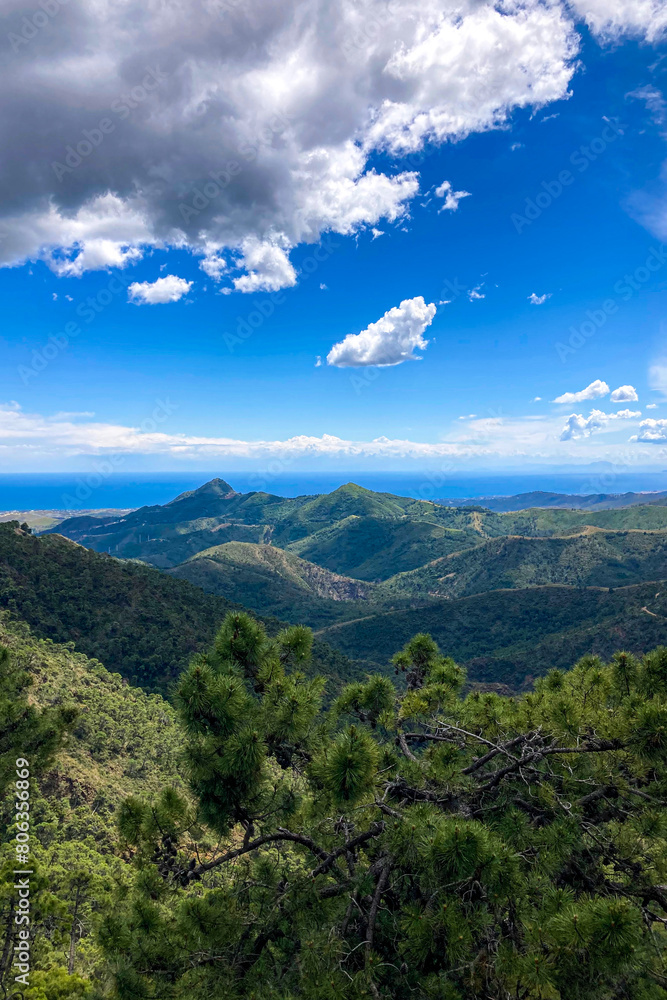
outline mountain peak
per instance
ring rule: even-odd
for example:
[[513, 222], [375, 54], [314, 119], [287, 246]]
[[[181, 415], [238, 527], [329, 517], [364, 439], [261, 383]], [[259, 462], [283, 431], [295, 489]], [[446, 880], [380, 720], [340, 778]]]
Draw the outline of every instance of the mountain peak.
[[192, 497], [215, 497], [223, 499], [228, 497], [237, 495], [232, 486], [223, 479], [216, 477], [196, 489], [184, 492], [164, 506], [168, 506]]
[[235, 496], [236, 492], [231, 485], [224, 480], [218, 477], [216, 477], [203, 485], [193, 492], [198, 494], [209, 493], [214, 493], [225, 496], [231, 494]]
[[332, 492], [330, 495], [349, 494], [368, 494], [374, 492], [353, 482], [349, 482], [342, 485]]

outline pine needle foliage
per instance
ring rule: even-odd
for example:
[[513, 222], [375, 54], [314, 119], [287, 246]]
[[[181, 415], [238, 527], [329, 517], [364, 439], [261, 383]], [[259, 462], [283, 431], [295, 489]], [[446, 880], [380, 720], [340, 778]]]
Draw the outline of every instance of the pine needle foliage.
[[187, 739], [187, 764], [194, 807], [171, 790], [154, 803], [131, 799], [120, 812], [120, 831], [137, 867], [136, 887], [124, 893], [102, 924], [100, 938], [108, 959], [107, 1000], [536, 1000], [660, 1000], [667, 986], [667, 650], [659, 649], [640, 660], [619, 652], [609, 664], [588, 656], [568, 672], [554, 670], [521, 698], [476, 692], [462, 696], [463, 672], [425, 635], [416, 636], [394, 660], [409, 682], [402, 694], [384, 677], [350, 685], [326, 711], [321, 706], [322, 682], [307, 678], [308, 633], [290, 629], [273, 641], [247, 616], [232, 614], [225, 621], [210, 653], [195, 659], [180, 681], [178, 709]]

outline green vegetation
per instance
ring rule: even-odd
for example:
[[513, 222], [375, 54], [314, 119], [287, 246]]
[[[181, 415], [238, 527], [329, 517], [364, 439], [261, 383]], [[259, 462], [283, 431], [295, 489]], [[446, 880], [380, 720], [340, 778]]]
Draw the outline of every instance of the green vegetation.
[[[15, 521], [0, 525], [0, 790], [12, 780], [14, 758], [31, 759], [31, 979], [23, 1000], [510, 1000], [657, 1000], [665, 994], [667, 946], [667, 592], [659, 582], [666, 574], [667, 508], [658, 504], [587, 512], [551, 509], [503, 513], [458, 509], [347, 487], [325, 497], [278, 498], [265, 494], [239, 495], [219, 479], [168, 504], [127, 515], [73, 519], [67, 530], [86, 544], [147, 558], [170, 571], [95, 551], [54, 533], [37, 538]], [[14, 796], [0, 798], [0, 989], [12, 995]], [[253, 617], [230, 602], [313, 624], [320, 631]]]
[[372, 585], [336, 574], [276, 547], [238, 542], [230, 542], [200, 552], [170, 572], [174, 576], [188, 580], [208, 592], [228, 597], [255, 611], [319, 627], [346, 617], [356, 617], [364, 613], [364, 601], [371, 597]]
[[[31, 930], [32, 969], [29, 990], [24, 991], [25, 1000], [70, 1000], [89, 995], [90, 980], [100, 973], [102, 956], [94, 936], [96, 924], [118, 889], [129, 886], [135, 876], [116, 831], [116, 813], [129, 794], [159, 794], [166, 786], [186, 791], [178, 770], [184, 739], [172, 707], [158, 695], [150, 695], [128, 685], [118, 674], [110, 674], [101, 664], [69, 649], [34, 637], [26, 625], [12, 620], [5, 611], [0, 617], [0, 642], [5, 653], [0, 656], [2, 710], [3, 776], [6, 780], [17, 756], [28, 758], [31, 772]], [[12, 996], [11, 950], [17, 929], [10, 914], [15, 903], [13, 839], [14, 797], [10, 792], [0, 807], [0, 939], [0, 982]], [[5, 696], [22, 716], [22, 725], [12, 731], [6, 723]], [[17, 687], [22, 688], [33, 700], [29, 707]], [[66, 744], [61, 745], [66, 726]]]
[[7, 647], [0, 644], [0, 798], [4, 795], [8, 787], [15, 779], [15, 760], [20, 757], [29, 758], [34, 772], [39, 773], [46, 767], [62, 743], [67, 727], [75, 718], [71, 709], [61, 706], [40, 712], [28, 699], [34, 679], [12, 655]]
[[582, 534], [545, 538], [507, 537], [492, 539], [465, 551], [436, 559], [415, 570], [392, 577], [376, 589], [375, 599], [447, 597], [455, 598], [502, 588], [516, 589], [553, 584], [581, 587], [614, 587], [661, 579], [667, 575], [667, 533], [639, 531], [610, 531], [588, 528]]
[[185, 582], [172, 579], [145, 565], [120, 561], [83, 548], [57, 535], [33, 536], [19, 527], [17, 522], [0, 523], [0, 605], [29, 623], [37, 635], [60, 643], [71, 641], [85, 654], [98, 659], [130, 680], [147, 688], [162, 689], [177, 676], [195, 651], [210, 642], [217, 623], [230, 606], [229, 602], [203, 594]]
[[667, 905], [667, 829], [664, 810], [667, 793], [667, 650], [659, 649], [639, 660], [623, 652], [606, 664], [588, 655], [570, 673], [552, 671], [520, 699], [475, 693], [460, 698], [464, 672], [425, 635], [416, 636], [393, 661], [408, 683], [402, 696], [385, 677], [350, 685], [329, 712], [321, 711], [322, 684], [301, 672], [308, 655], [308, 632], [295, 627], [273, 643], [253, 619], [235, 614], [225, 622], [209, 654], [197, 657], [179, 684], [177, 706], [187, 741], [186, 761], [193, 803], [170, 789], [150, 805], [147, 797], [127, 800], [119, 816], [119, 830], [135, 854], [136, 879], [102, 921], [99, 939], [108, 961], [105, 996], [118, 1000], [226, 997], [232, 1000], [381, 1000], [482, 1000], [519, 997], [523, 1000], [657, 1000], [664, 996]]
[[655, 504], [608, 510], [530, 509], [499, 514], [482, 508], [445, 507], [432, 502], [374, 492], [350, 483], [329, 494], [288, 499], [261, 492], [245, 494], [235, 493], [228, 483], [215, 479], [199, 489], [183, 495], [165, 506], [145, 507], [124, 516], [93, 517], [89, 515], [71, 518], [52, 529], [93, 549], [126, 558], [136, 558], [162, 568], [175, 568], [200, 552], [229, 542], [266, 543], [287, 550], [334, 573], [368, 581], [385, 580], [397, 573], [414, 569], [433, 559], [477, 545], [488, 538], [511, 535], [539, 537], [577, 533], [589, 525], [610, 530], [667, 530], [667, 507]]
[[[61, 643], [71, 642], [76, 649], [100, 661], [138, 686], [165, 694], [195, 652], [208, 647], [223, 616], [233, 605], [223, 597], [206, 594], [185, 580], [175, 579], [141, 563], [120, 560], [92, 551], [55, 534], [35, 537], [14, 522], [0, 524], [0, 608], [7, 609], [30, 625], [35, 635]], [[339, 682], [353, 678], [358, 668], [339, 652], [318, 641], [314, 652], [317, 669]], [[273, 634], [283, 626], [278, 620], [266, 622]]]
[[439, 600], [418, 608], [377, 613], [322, 629], [318, 635], [342, 651], [374, 664], [382, 664], [417, 631], [428, 631], [441, 646], [466, 667], [472, 680], [503, 683], [516, 690], [526, 686], [553, 667], [567, 668], [573, 660], [591, 651], [607, 659], [619, 647], [640, 654], [665, 641], [667, 634], [667, 594], [659, 583], [613, 590], [589, 588], [537, 587], [520, 590], [492, 591], [457, 600]]
[[[347, 655], [384, 667], [393, 650], [415, 632], [428, 631], [468, 668], [472, 680], [521, 687], [553, 666], [565, 666], [590, 648], [606, 657], [621, 644], [638, 654], [667, 640], [666, 620], [660, 609], [651, 614], [642, 610], [653, 597], [640, 588], [648, 582], [658, 591], [667, 575], [667, 508], [661, 501], [607, 509], [585, 510], [546, 508], [496, 512], [477, 507], [454, 508], [370, 491], [350, 483], [327, 495], [287, 499], [264, 493], [239, 494], [219, 479], [160, 507], [144, 508], [122, 518], [73, 518], [59, 528], [83, 544], [152, 562], [209, 593], [262, 614], [312, 626], [320, 637]], [[109, 653], [106, 635], [97, 648], [84, 648], [140, 682], [145, 666], [118, 667], [118, 648]], [[224, 609], [217, 604], [199, 640], [189, 648], [203, 649]], [[590, 588], [615, 588], [614, 595], [581, 591]], [[37, 622], [19, 606], [17, 610], [36, 626]], [[152, 634], [155, 649], [165, 641]], [[150, 655], [146, 645], [141, 652], [148, 664]], [[332, 665], [329, 676], [342, 672]], [[185, 657], [174, 658], [181, 669]]]
[[398, 572], [413, 569], [436, 557], [459, 551], [479, 543], [481, 537], [468, 526], [452, 528], [428, 520], [394, 519], [351, 516], [290, 544], [289, 550], [332, 571], [370, 581], [386, 579]]

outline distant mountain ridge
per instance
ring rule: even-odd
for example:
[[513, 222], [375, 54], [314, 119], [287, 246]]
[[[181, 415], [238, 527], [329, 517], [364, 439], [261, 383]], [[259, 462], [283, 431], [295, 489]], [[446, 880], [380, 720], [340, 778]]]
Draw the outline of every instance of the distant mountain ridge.
[[461, 499], [443, 498], [434, 502], [447, 506], [468, 507], [475, 506], [498, 512], [509, 512], [539, 507], [544, 508], [592, 510], [603, 510], [645, 504], [667, 504], [667, 491], [646, 493], [628, 492], [621, 494], [604, 494], [572, 495], [541, 491], [534, 491], [510, 496], [490, 496]]
[[143, 507], [122, 516], [75, 516], [50, 529], [95, 550], [121, 557], [139, 559], [162, 569], [175, 569], [203, 551], [232, 542], [270, 544], [337, 574], [371, 582], [417, 568], [436, 558], [474, 547], [489, 538], [512, 535], [543, 537], [567, 534], [591, 526], [612, 530], [667, 530], [667, 507], [659, 501], [612, 508], [594, 506], [589, 510], [543, 506], [507, 511], [493, 511], [477, 505], [448, 507], [430, 501], [373, 492], [350, 482], [329, 494], [285, 498], [262, 492], [238, 493], [224, 480], [216, 479], [161, 506]]

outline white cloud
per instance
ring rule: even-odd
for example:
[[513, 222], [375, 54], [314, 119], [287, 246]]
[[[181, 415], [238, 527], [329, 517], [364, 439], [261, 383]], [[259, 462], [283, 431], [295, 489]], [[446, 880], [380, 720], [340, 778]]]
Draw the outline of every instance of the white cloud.
[[243, 265], [248, 273], [234, 279], [234, 287], [241, 292], [275, 291], [296, 285], [296, 272], [290, 261], [285, 249], [276, 243], [269, 241], [261, 241], [255, 238], [248, 238], [242, 242]]
[[607, 383], [598, 379], [591, 383], [583, 390], [576, 392], [567, 392], [555, 398], [552, 402], [560, 404], [570, 404], [604, 397], [611, 391]]
[[427, 304], [421, 295], [411, 299], [403, 300], [400, 305], [387, 311], [382, 318], [371, 324], [358, 334], [350, 334], [333, 346], [327, 357], [327, 364], [339, 367], [388, 366], [397, 365], [407, 360], [419, 359], [414, 353], [415, 349], [425, 349], [428, 343], [423, 336], [425, 330], [431, 324], [436, 312], [435, 303]]
[[464, 190], [458, 191], [454, 191], [450, 182], [445, 180], [435, 190], [435, 196], [439, 198], [445, 198], [444, 204], [439, 211], [455, 211], [459, 208], [459, 203], [462, 199], [471, 195], [471, 193]]
[[630, 385], [623, 385], [612, 391], [610, 398], [610, 402], [614, 403], [627, 402], [636, 402], [638, 399], [638, 395], [636, 389]]
[[567, 441], [589, 436], [594, 432], [605, 429], [611, 421], [638, 419], [641, 415], [641, 411], [631, 411], [627, 409], [611, 414], [593, 409], [587, 419], [580, 414], [574, 414], [570, 415], [560, 435], [560, 441]]
[[486, 293], [482, 293], [481, 290], [484, 286], [484, 283], [483, 283], [466, 292], [470, 301], [479, 300], [486, 298]]
[[635, 441], [654, 444], [655, 443], [667, 443], [667, 420], [650, 418], [641, 422], [639, 432], [633, 439]]
[[531, 304], [536, 305], [542, 305], [551, 297], [552, 293], [546, 293], [539, 295], [533, 292], [528, 296], [528, 300]]
[[533, 398], [532, 402], [537, 402], [542, 400], [542, 398], [541, 396], [537, 396]]
[[646, 408], [649, 409], [653, 409], [657, 408], [658, 404], [654, 403], [648, 403], [650, 404], [646, 404]]
[[200, 262], [200, 268], [214, 281], [219, 282], [228, 269], [227, 261], [223, 257], [215, 251], [210, 251]]
[[385, 232], [375, 227], [374, 226], [371, 230], [372, 236], [372, 240], [374, 240], [380, 237], [385, 234]]
[[137, 304], [162, 304], [176, 302], [186, 295], [193, 283], [174, 275], [168, 275], [153, 282], [133, 283], [129, 285], [128, 290], [129, 299]]
[[[43, 468], [46, 462], [57, 462], [59, 469], [72, 458], [112, 455], [158, 455], [178, 461], [202, 463], [193, 467], [201, 468], [224, 459], [263, 463], [276, 457], [305, 462], [368, 462], [413, 463], [422, 470], [431, 461], [460, 459], [488, 464], [491, 459], [507, 466], [508, 459], [518, 465], [537, 462], [549, 463], [607, 461], [622, 465], [655, 463], [658, 468], [664, 467], [664, 454], [652, 445], [667, 438], [667, 421], [643, 421], [630, 449], [627, 441], [619, 441], [607, 434], [584, 435], [578, 439], [558, 440], [563, 418], [541, 416], [472, 418], [454, 423], [452, 430], [437, 441], [418, 441], [380, 436], [370, 440], [353, 440], [326, 433], [320, 436], [298, 435], [279, 440], [243, 440], [225, 436], [194, 435], [179, 432], [172, 411], [178, 409], [166, 399], [153, 413], [158, 413], [156, 429], [148, 431], [140, 427], [94, 421], [81, 414], [57, 414], [50, 416], [23, 412], [17, 402], [0, 404], [0, 456], [11, 467]], [[638, 414], [595, 414], [598, 431], [609, 431]]]
[[142, 249], [117, 242], [110, 239], [96, 239], [92, 238], [74, 246], [74, 256], [67, 256], [62, 259], [52, 255], [49, 261], [51, 268], [60, 276], [80, 277], [85, 271], [98, 270], [105, 270], [112, 267], [123, 268], [128, 264], [140, 260], [143, 255]]
[[662, 0], [571, 0], [573, 8], [586, 22], [593, 32], [604, 40], [616, 41], [623, 35], [641, 37], [652, 43], [662, 37], [667, 29], [667, 8]]
[[[24, 18], [34, 15], [34, 0], [11, 0], [4, 22], [8, 39], [0, 83], [5, 100], [0, 111], [0, 140], [3, 156], [1, 226], [9, 234], [0, 246], [0, 261], [6, 265], [42, 257], [60, 274], [77, 275], [88, 269], [127, 266], [152, 247], [189, 247], [199, 255], [209, 244], [245, 256], [244, 241], [277, 245], [286, 256], [299, 242], [316, 243], [327, 232], [347, 234], [403, 218], [418, 191], [419, 177], [399, 164], [383, 173], [368, 167], [374, 154], [389, 150], [394, 156], [505, 125], [515, 108], [538, 108], [568, 96], [580, 41], [564, 3], [535, 0], [498, 4], [485, 0], [396, 0], [389, 9], [385, 0], [250, 0], [227, 4], [209, 0], [182, 0], [169, 4], [164, 17], [147, 17], [145, 0], [126, 0], [119, 5], [72, 0], [48, 26], [48, 46], [20, 37]], [[106, 117], [114, 128], [78, 165], [55, 169], [84, 138], [84, 131]], [[252, 267], [240, 291], [277, 286], [276, 268], [264, 282], [261, 268]], [[143, 95], [128, 105], [129, 91]], [[292, 277], [283, 261], [282, 277]]]
[[477, 414], [469, 414], [467, 415], [462, 415], [458, 417], [458, 420], [461, 421], [469, 420], [473, 420], [477, 418]]

